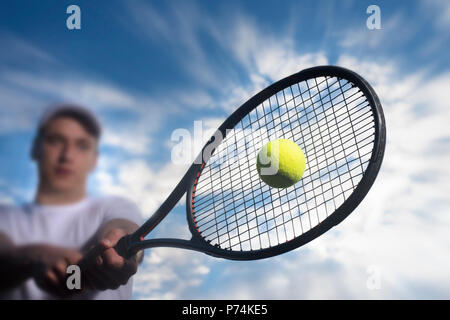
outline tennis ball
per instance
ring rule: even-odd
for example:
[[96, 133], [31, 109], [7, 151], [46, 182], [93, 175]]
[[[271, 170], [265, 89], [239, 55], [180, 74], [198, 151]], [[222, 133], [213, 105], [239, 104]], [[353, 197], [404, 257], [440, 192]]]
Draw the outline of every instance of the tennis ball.
[[269, 142], [260, 149], [257, 158], [257, 170], [260, 177], [267, 185], [276, 188], [286, 188], [292, 186], [300, 180], [305, 170], [306, 162], [305, 157], [300, 147], [292, 141], [287, 139], [279, 139]]

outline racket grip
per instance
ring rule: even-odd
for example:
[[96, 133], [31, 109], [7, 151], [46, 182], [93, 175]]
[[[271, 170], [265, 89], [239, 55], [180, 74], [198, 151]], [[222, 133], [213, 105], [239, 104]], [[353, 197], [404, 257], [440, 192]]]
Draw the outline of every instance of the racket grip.
[[114, 247], [115, 250], [118, 254], [126, 259], [128, 259], [134, 255], [134, 252], [132, 252], [130, 244], [131, 244], [131, 235], [126, 235], [120, 239]]

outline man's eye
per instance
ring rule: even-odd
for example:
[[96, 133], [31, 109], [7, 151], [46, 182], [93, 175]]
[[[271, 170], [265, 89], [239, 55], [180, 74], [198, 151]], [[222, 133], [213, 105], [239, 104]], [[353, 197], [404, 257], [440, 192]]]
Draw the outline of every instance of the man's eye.
[[51, 144], [55, 144], [60, 142], [63, 140], [57, 137], [49, 136], [46, 138], [46, 142]]
[[79, 148], [82, 150], [86, 151], [90, 149], [90, 145], [87, 143], [82, 143], [78, 144]]

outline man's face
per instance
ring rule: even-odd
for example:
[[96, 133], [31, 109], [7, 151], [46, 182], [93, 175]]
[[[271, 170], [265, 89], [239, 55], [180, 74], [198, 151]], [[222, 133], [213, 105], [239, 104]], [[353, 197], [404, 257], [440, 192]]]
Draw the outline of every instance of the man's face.
[[40, 179], [49, 187], [54, 191], [66, 191], [75, 190], [85, 186], [88, 175], [95, 167], [97, 159], [97, 139], [89, 134], [80, 123], [71, 118], [65, 117], [57, 117], [51, 121], [46, 127], [45, 132], [41, 141], [41, 155], [38, 159], [39, 163]]

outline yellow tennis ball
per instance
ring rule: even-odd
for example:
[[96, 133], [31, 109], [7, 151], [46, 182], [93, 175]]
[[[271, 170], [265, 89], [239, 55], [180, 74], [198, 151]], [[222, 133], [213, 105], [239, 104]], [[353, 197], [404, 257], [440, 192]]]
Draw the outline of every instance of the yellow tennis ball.
[[292, 186], [300, 180], [304, 173], [306, 165], [306, 160], [302, 150], [295, 142], [287, 139], [279, 139], [269, 142], [260, 149], [257, 158], [257, 170], [260, 177], [267, 185], [276, 188], [286, 188]]

